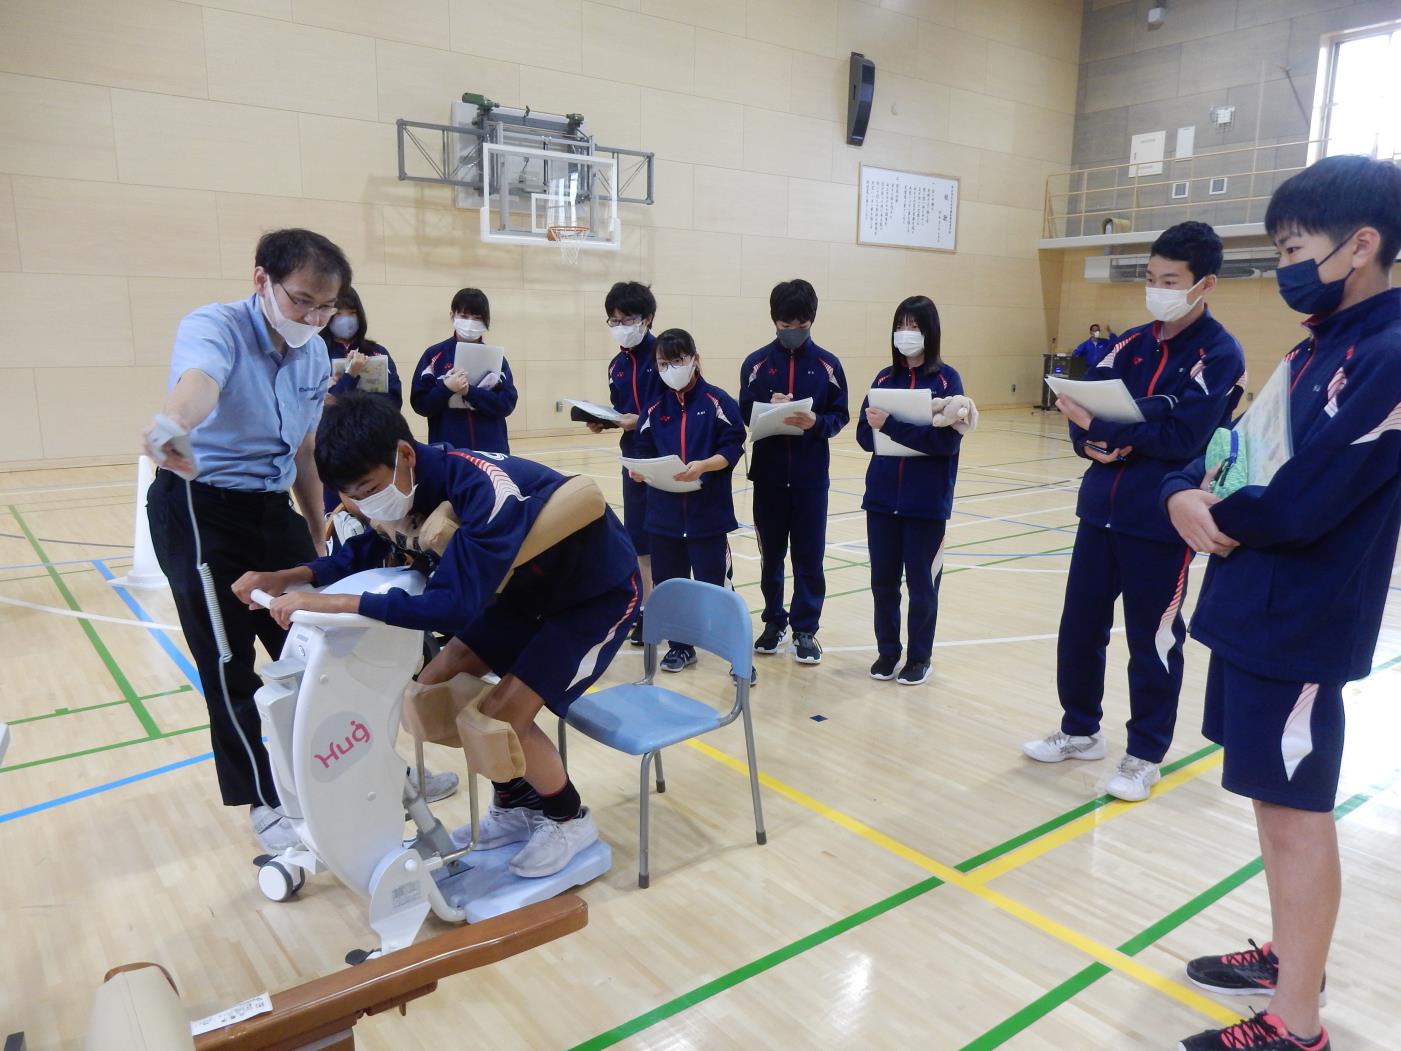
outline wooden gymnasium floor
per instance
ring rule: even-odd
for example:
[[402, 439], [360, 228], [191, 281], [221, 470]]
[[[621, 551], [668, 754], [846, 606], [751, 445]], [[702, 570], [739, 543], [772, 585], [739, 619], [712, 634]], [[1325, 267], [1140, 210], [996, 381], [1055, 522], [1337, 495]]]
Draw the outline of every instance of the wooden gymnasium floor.
[[[635, 887], [636, 763], [575, 736], [571, 769], [614, 852], [614, 870], [582, 892], [592, 911], [585, 931], [497, 967], [449, 980], [407, 1014], [370, 1018], [358, 1029], [364, 1048], [851, 1048], [1163, 1048], [1246, 1005], [1212, 1000], [1184, 984], [1184, 960], [1269, 936], [1249, 805], [1218, 788], [1220, 754], [1198, 734], [1207, 652], [1190, 643], [1180, 721], [1164, 780], [1146, 804], [1111, 803], [1099, 792], [1123, 746], [1126, 697], [1122, 635], [1114, 636], [1107, 699], [1110, 761], [1041, 767], [1021, 758], [1019, 742], [1055, 728], [1054, 645], [1080, 472], [1058, 420], [1029, 411], [986, 413], [981, 430], [965, 441], [931, 683], [914, 689], [870, 681], [871, 614], [860, 498], [865, 461], [848, 429], [835, 453], [821, 667], [798, 667], [788, 655], [761, 659], [754, 706], [770, 843], [754, 845], [739, 726], [667, 753], [668, 791], [654, 808], [652, 889]], [[157, 960], [175, 975], [192, 1017], [332, 971], [349, 949], [370, 944], [361, 904], [324, 874], [290, 904], [272, 904], [257, 892], [245, 816], [219, 807], [202, 727], [206, 718], [179, 635], [5, 605], [0, 612], [0, 717], [18, 725], [0, 784], [0, 1033], [26, 1029], [32, 1048], [78, 1047], [92, 990], [111, 964]], [[1339, 1049], [1382, 1048], [1401, 1011], [1393, 964], [1401, 944], [1392, 916], [1401, 900], [1401, 755], [1396, 748], [1401, 678], [1401, 586], [1397, 588], [1370, 679], [1348, 688], [1350, 740], [1337, 811], [1346, 883], [1325, 1017]], [[0, 474], [0, 600], [173, 623], [168, 592], [120, 594], [103, 581], [130, 561], [134, 467]], [[518, 452], [595, 478], [616, 499], [615, 445], [606, 436], [520, 441]], [[756, 544], [746, 529], [735, 536], [736, 582], [758, 612]], [[719, 700], [726, 679], [719, 660], [708, 658], [673, 685]], [[626, 647], [606, 681], [636, 676], [641, 652]], [[465, 794], [440, 806], [449, 824], [467, 821]], [[461, 769], [460, 755], [435, 751], [438, 768]]]

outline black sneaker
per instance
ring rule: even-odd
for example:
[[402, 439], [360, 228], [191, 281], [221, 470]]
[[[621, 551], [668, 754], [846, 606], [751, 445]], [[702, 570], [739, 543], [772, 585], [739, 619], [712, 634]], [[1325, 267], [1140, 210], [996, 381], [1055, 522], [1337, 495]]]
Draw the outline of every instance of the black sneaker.
[[[751, 688], [757, 685], [757, 669], [751, 667], [751, 673], [749, 679], [749, 684]], [[730, 675], [732, 679], [739, 679], [734, 669], [732, 666], [730, 670]]]
[[1264, 1011], [1223, 1029], [1205, 1031], [1179, 1042], [1177, 1051], [1331, 1051], [1331, 1044], [1326, 1029], [1322, 1029], [1314, 1040], [1307, 1042], [1291, 1034], [1278, 1017]]
[[798, 663], [815, 665], [820, 663], [822, 659], [822, 650], [813, 633], [795, 631], [793, 636], [795, 653], [795, 658]]
[[898, 676], [898, 684], [910, 686], [924, 683], [928, 679], [931, 672], [931, 662], [922, 662], [908, 661], [901, 670]]
[[897, 665], [899, 661], [899, 656], [879, 656], [871, 666], [869, 672], [871, 678], [882, 681], [887, 681], [894, 678]]
[[[1270, 941], [1261, 946], [1250, 940], [1251, 949], [1218, 956], [1206, 956], [1189, 961], [1186, 970], [1189, 979], [1201, 988], [1222, 995], [1251, 995], [1273, 993], [1278, 979], [1279, 963]], [[1326, 974], [1320, 989], [1320, 1006], [1326, 1003]]]
[[694, 648], [687, 646], [671, 646], [661, 662], [662, 670], [674, 673], [679, 673], [687, 667], [698, 662], [698, 657]]
[[754, 651], [761, 654], [770, 655], [777, 653], [783, 642], [786, 632], [786, 626], [768, 623], [759, 637], [754, 644]]
[[629, 634], [628, 639], [631, 645], [639, 647], [644, 645], [642, 634], [643, 628], [643, 617], [645, 610], [640, 610]]

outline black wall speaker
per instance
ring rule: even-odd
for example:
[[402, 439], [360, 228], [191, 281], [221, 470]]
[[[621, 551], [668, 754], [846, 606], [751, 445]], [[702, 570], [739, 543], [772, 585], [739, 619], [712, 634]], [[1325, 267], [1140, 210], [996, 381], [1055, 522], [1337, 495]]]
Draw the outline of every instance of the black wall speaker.
[[850, 58], [850, 77], [847, 124], [847, 145], [863, 146], [874, 98], [875, 74], [875, 62], [853, 51]]

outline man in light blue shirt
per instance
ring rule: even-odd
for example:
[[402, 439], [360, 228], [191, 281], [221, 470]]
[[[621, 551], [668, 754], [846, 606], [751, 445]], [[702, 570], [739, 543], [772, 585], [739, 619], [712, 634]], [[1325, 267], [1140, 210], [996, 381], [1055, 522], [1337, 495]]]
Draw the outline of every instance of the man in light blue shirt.
[[[176, 334], [164, 414], [188, 433], [194, 458], [182, 457], [169, 442], [152, 453], [163, 464], [147, 496], [154, 549], [171, 587], [183, 632], [199, 671], [208, 708], [215, 767], [224, 804], [251, 807], [253, 829], [269, 851], [296, 844], [296, 836], [275, 808], [279, 805], [252, 693], [262, 684], [253, 666], [255, 639], [276, 656], [287, 634], [265, 613], [251, 611], [232, 595], [231, 584], [249, 569], [297, 566], [322, 553], [321, 487], [314, 461], [314, 436], [330, 378], [329, 354], [318, 333], [335, 312], [337, 296], [351, 283], [351, 267], [341, 250], [325, 237], [307, 230], [289, 229], [265, 233], [256, 248], [252, 295], [242, 301], [201, 307], [182, 320]], [[231, 659], [222, 663], [197, 566], [201, 560], [210, 566]], [[198, 520], [199, 552], [190, 520]], [[305, 517], [292, 509], [290, 489]], [[177, 473], [195, 477], [188, 487]]]

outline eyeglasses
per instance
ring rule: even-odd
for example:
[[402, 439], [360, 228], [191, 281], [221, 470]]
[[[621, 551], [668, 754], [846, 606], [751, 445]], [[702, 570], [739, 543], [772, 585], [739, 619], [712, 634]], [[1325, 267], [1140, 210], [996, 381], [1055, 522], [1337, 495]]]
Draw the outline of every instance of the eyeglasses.
[[672, 369], [681, 369], [689, 367], [694, 363], [694, 357], [690, 356], [671, 361], [658, 361], [658, 369], [664, 371]]
[[630, 316], [630, 317], [619, 319], [611, 317], [607, 319], [607, 324], [610, 328], [614, 328], [622, 326], [633, 326], [639, 324], [643, 319], [639, 316]]
[[292, 293], [279, 283], [274, 286], [280, 288], [290, 304], [301, 316], [297, 319], [305, 323], [311, 318], [319, 318], [324, 325], [337, 312], [338, 308], [335, 303], [324, 305], [317, 305], [315, 301], [304, 295]]

